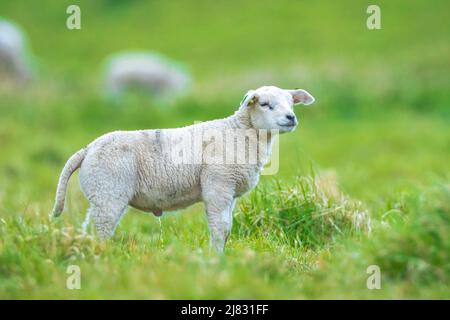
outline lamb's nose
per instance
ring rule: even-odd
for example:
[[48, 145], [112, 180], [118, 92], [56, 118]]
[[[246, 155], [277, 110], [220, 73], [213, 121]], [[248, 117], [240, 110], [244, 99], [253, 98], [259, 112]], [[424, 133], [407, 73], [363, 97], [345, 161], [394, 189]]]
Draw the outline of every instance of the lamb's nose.
[[295, 121], [295, 116], [290, 114], [289, 114], [285, 116], [287, 117], [286, 118], [291, 121]]

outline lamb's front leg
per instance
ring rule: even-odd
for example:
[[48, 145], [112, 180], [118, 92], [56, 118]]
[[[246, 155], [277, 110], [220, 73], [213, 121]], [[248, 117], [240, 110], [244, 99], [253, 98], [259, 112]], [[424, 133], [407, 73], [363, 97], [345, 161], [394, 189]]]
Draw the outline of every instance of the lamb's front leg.
[[205, 203], [207, 217], [210, 233], [210, 247], [221, 254], [224, 250], [225, 244], [230, 234], [232, 226], [232, 220], [233, 218], [232, 213], [235, 203], [235, 199], [231, 192], [225, 193], [221, 192], [217, 192], [211, 193], [211, 196], [204, 199]]

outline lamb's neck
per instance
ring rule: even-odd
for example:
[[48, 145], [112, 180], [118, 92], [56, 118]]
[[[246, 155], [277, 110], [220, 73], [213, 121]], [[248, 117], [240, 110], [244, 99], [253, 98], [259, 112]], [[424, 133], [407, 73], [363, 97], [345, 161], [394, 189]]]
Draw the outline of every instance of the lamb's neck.
[[256, 130], [256, 135], [248, 140], [253, 146], [252, 150], [255, 146], [258, 151], [259, 149], [258, 162], [258, 166], [263, 167], [269, 159], [271, 155], [272, 150], [273, 140], [276, 134], [270, 130], [259, 130], [254, 128], [252, 124], [250, 116], [247, 111], [242, 109], [237, 111], [232, 115], [226, 119], [227, 125], [229, 128], [236, 129], [242, 129], [246, 130], [250, 129]]
[[270, 131], [260, 131], [258, 134], [257, 143], [259, 152], [258, 159], [258, 166], [262, 169], [267, 162], [268, 162], [270, 158], [272, 153], [272, 149], [273, 141], [275, 134]]
[[232, 115], [227, 118], [226, 118], [228, 126], [233, 129], [252, 129], [253, 127], [252, 125], [250, 116], [247, 111], [242, 110], [238, 110]]

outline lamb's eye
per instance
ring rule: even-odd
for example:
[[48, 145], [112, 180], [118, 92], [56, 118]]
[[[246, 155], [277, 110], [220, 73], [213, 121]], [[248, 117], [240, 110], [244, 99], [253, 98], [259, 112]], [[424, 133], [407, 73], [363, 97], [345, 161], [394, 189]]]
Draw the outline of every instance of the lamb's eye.
[[261, 103], [260, 106], [263, 107], [267, 107], [271, 110], [273, 110], [273, 107], [268, 103]]

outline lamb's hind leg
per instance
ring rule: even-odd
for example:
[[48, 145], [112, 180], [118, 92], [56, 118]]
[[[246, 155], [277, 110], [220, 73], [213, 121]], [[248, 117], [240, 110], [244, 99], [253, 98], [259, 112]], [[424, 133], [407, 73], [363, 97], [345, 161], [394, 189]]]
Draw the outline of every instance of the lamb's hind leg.
[[137, 181], [135, 159], [130, 147], [120, 142], [120, 138], [114, 136], [91, 147], [81, 166], [79, 175], [81, 187], [90, 204], [88, 215], [93, 219], [99, 238], [110, 238], [114, 233], [116, 227], [126, 209], [135, 191], [134, 187]]
[[112, 237], [117, 225], [128, 206], [132, 192], [132, 188], [127, 188], [127, 184], [120, 185], [117, 181], [116, 183], [107, 185], [107, 184], [102, 185], [93, 190], [89, 190], [89, 193], [86, 192], [90, 203], [86, 218], [83, 224], [84, 233], [91, 218], [93, 219], [97, 233], [100, 238], [105, 239]]
[[104, 201], [101, 205], [92, 201], [88, 214], [92, 216], [96, 228], [97, 234], [100, 238], [105, 239], [112, 237], [117, 225], [128, 206], [128, 202], [120, 199], [116, 199], [109, 201]]

